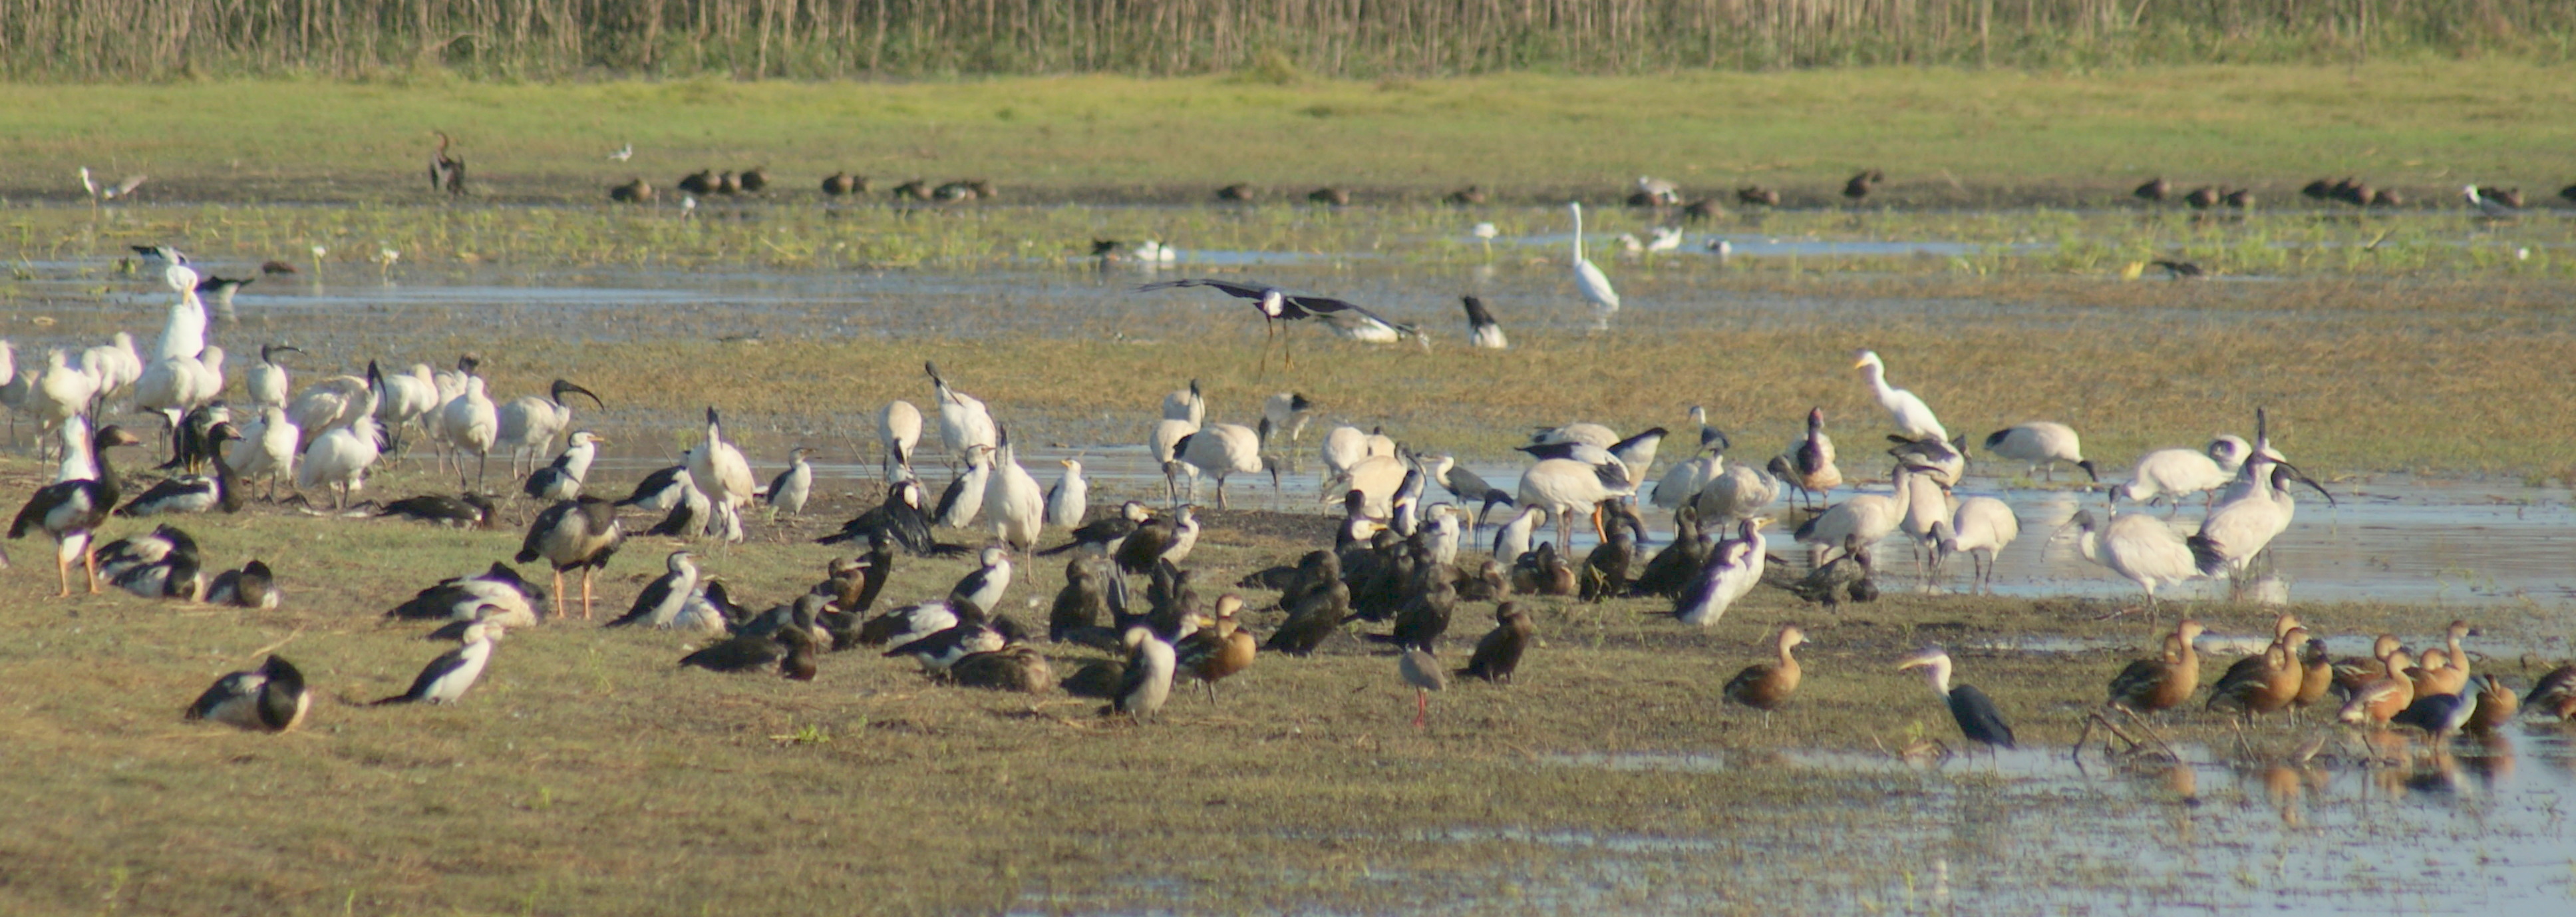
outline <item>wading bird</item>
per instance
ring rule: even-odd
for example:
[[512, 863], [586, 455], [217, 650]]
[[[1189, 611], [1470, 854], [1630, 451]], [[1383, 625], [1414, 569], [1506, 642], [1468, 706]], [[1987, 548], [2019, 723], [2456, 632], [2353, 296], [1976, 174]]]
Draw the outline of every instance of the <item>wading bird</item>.
[[2139, 585], [2147, 597], [2150, 613], [2156, 609], [2159, 587], [2174, 585], [2199, 577], [2200, 573], [2186, 540], [2163, 521], [2152, 516], [2138, 513], [2113, 515], [2108, 525], [2099, 525], [2089, 510], [2079, 511], [2070, 522], [2081, 530], [2077, 540], [2082, 556]]
[[918, 408], [906, 401], [893, 400], [882, 409], [879, 416], [880, 441], [883, 451], [882, 470], [888, 480], [915, 478], [910, 464], [923, 429], [923, 417]]
[[2240, 437], [2222, 434], [2201, 449], [2173, 448], [2154, 450], [2142, 456], [2134, 466], [2131, 480], [2115, 487], [2112, 492], [2114, 498], [2152, 504], [2160, 499], [2167, 501], [2169, 509], [2179, 509], [2179, 497], [2216, 490], [2235, 479], [2241, 467], [2254, 451], [2252, 445]]
[[933, 363], [925, 361], [924, 367], [933, 382], [940, 429], [945, 448], [962, 460], [977, 447], [992, 448], [997, 447], [995, 422], [986, 404], [981, 400], [952, 388]]
[[434, 192], [443, 191], [455, 197], [465, 194], [465, 165], [461, 160], [448, 155], [452, 140], [444, 131], [433, 131], [439, 140], [437, 148], [430, 158], [428, 171], [431, 187]]
[[1830, 491], [1842, 483], [1843, 477], [1836, 463], [1836, 452], [1832, 440], [1823, 431], [1824, 417], [1820, 407], [1811, 408], [1807, 419], [1805, 436], [1793, 442], [1785, 453], [1773, 459], [1769, 466], [1770, 474], [1818, 502], [1823, 501]]
[[1931, 568], [1937, 572], [1949, 555], [1967, 553], [1972, 561], [1972, 590], [1992, 594], [1995, 561], [2000, 552], [2017, 538], [2020, 530], [2018, 519], [2003, 501], [1990, 497], [1976, 496], [1959, 500], [1951, 519], [1934, 523], [1930, 534]]
[[515, 477], [520, 474], [520, 460], [525, 458], [532, 472], [545, 453], [552, 450], [555, 439], [570, 427], [573, 408], [563, 399], [567, 393], [577, 393], [590, 398], [596, 406], [604, 409], [604, 405], [594, 393], [567, 380], [557, 379], [551, 383], [547, 397], [521, 396], [497, 406], [494, 448], [507, 448], [511, 461], [511, 474]]
[[2016, 749], [2013, 731], [1994, 704], [1983, 692], [1971, 685], [1952, 685], [1953, 661], [1944, 649], [1934, 646], [1904, 660], [1899, 667], [1899, 671], [1922, 668], [1934, 693], [1942, 698], [1965, 738], [1998, 749]]
[[1573, 222], [1573, 231], [1571, 243], [1571, 265], [1578, 292], [1593, 307], [1596, 329], [1606, 327], [1609, 318], [1621, 308], [1621, 299], [1604, 273], [1585, 256], [1583, 240], [1582, 208], [1579, 202], [1568, 203]]
[[2187, 701], [2199, 688], [2199, 658], [2194, 642], [2206, 630], [2200, 622], [2186, 618], [2177, 623], [2175, 631], [2164, 638], [2164, 650], [2159, 658], [2133, 661], [2112, 679], [2108, 686], [2108, 705], [2132, 712], [2148, 713], [2172, 709]]
[[1480, 349], [1507, 349], [1508, 341], [1503, 331], [1485, 304], [1479, 297], [1470, 295], [1461, 297], [1469, 328], [1468, 338], [1472, 348]]
[[[1348, 314], [1391, 328], [1396, 325], [1364, 308], [1343, 300], [1321, 297], [1289, 294], [1275, 286], [1246, 284], [1214, 279], [1179, 279], [1146, 284], [1137, 288], [1138, 292], [1187, 287], [1208, 287], [1241, 299], [1252, 300], [1265, 321], [1266, 338], [1277, 339], [1279, 322]], [[1293, 366], [1293, 352], [1282, 344], [1283, 364]], [[1263, 355], [1266, 360], [1267, 339]]]
[[1427, 722], [1428, 696], [1429, 692], [1445, 690], [1448, 684], [1447, 675], [1430, 649], [1416, 645], [1406, 649], [1399, 658], [1399, 673], [1405, 682], [1415, 688], [1417, 693], [1417, 715], [1412, 725], [1418, 729], [1423, 728]]
[[1909, 390], [1892, 387], [1885, 379], [1885, 364], [1873, 350], [1863, 349], [1855, 352], [1854, 368], [1860, 371], [1868, 383], [1878, 404], [1889, 413], [1898, 432], [1908, 440], [1933, 438], [1947, 441], [1948, 434], [1925, 402]]
[[2054, 466], [2061, 462], [2075, 465], [2086, 473], [2089, 479], [2098, 482], [2099, 478], [2094, 463], [2083, 457], [2079, 437], [2070, 427], [2056, 422], [2033, 421], [1991, 433], [1984, 441], [1985, 449], [1999, 457], [2027, 463], [2035, 470], [2044, 469], [2052, 482]]

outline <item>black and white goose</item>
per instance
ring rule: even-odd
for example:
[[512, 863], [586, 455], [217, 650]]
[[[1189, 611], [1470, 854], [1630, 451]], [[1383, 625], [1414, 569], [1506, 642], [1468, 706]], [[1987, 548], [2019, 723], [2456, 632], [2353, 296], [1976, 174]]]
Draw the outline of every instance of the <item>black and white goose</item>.
[[25, 536], [31, 528], [41, 528], [58, 542], [57, 567], [60, 588], [56, 597], [69, 597], [68, 568], [75, 556], [82, 560], [88, 575], [89, 592], [98, 593], [96, 557], [89, 552], [92, 532], [106, 520], [122, 494], [108, 456], [110, 448], [140, 444], [141, 440], [112, 424], [97, 431], [91, 439], [91, 453], [97, 474], [95, 478], [64, 480], [38, 489], [17, 515], [7, 534], [12, 541]]
[[815, 540], [819, 544], [836, 544], [868, 538], [872, 533], [885, 532], [907, 551], [916, 555], [930, 554], [937, 547], [933, 539], [928, 516], [924, 511], [921, 485], [916, 480], [905, 479], [892, 482], [883, 503], [844, 524], [839, 531]]
[[211, 604], [248, 608], [274, 609], [279, 606], [282, 596], [275, 584], [273, 573], [264, 562], [253, 559], [237, 570], [228, 570], [216, 575], [207, 587], [205, 601]]
[[527, 581], [513, 568], [496, 561], [486, 573], [450, 578], [422, 590], [410, 599], [386, 613], [386, 617], [408, 620], [474, 620], [487, 616], [508, 626], [531, 626], [552, 611], [551, 596], [542, 586]]
[[141, 597], [195, 602], [204, 595], [205, 584], [200, 557], [192, 544], [169, 552], [161, 560], [130, 565], [111, 577], [112, 585]]
[[162, 523], [150, 532], [116, 540], [100, 547], [94, 554], [101, 573], [112, 581], [123, 574], [140, 566], [162, 562], [175, 553], [196, 554], [199, 548], [193, 538], [181, 529]]
[[[114, 511], [117, 516], [138, 517], [168, 514], [199, 514], [219, 509], [226, 513], [238, 513], [245, 501], [245, 496], [237, 487], [230, 464], [212, 460], [213, 474], [185, 474], [163, 480]], [[217, 422], [212, 425], [206, 435], [208, 453], [219, 453], [223, 443], [239, 441], [243, 438], [229, 422]]]
[[659, 628], [670, 628], [697, 591], [701, 576], [691, 551], [683, 549], [671, 553], [666, 560], [666, 573], [646, 585], [628, 613], [608, 623], [610, 627], [637, 625]]
[[309, 710], [310, 696], [302, 673], [283, 657], [271, 654], [257, 670], [233, 672], [218, 679], [185, 710], [184, 719], [191, 721], [212, 721], [251, 731], [282, 733], [298, 726]]
[[586, 476], [596, 457], [597, 446], [609, 442], [588, 431], [575, 431], [568, 437], [567, 445], [549, 465], [533, 472], [523, 485], [523, 491], [532, 498], [551, 501], [570, 500], [578, 497], [586, 480]]
[[649, 511], [670, 510], [684, 499], [686, 490], [693, 485], [689, 481], [686, 465], [675, 465], [656, 470], [640, 481], [626, 498], [616, 501], [617, 507], [633, 507]]
[[899, 646], [919, 640], [957, 625], [961, 621], [960, 609], [944, 599], [894, 608], [864, 622], [859, 629], [856, 643], [869, 646], [892, 645]]
[[980, 567], [959, 580], [949, 592], [948, 599], [951, 604], [969, 605], [987, 615], [998, 610], [999, 604], [1012, 579], [1013, 567], [1006, 549], [995, 546], [983, 549], [980, 558]]
[[814, 452], [811, 448], [799, 446], [792, 450], [789, 463], [771, 482], [765, 495], [766, 502], [778, 511], [791, 515], [801, 514], [812, 493], [813, 470], [808, 458]]
[[911, 656], [919, 662], [925, 672], [943, 676], [951, 665], [970, 654], [1000, 650], [1007, 642], [1002, 633], [984, 622], [979, 614], [953, 626], [914, 640], [894, 645], [882, 655], [888, 657]]
[[456, 702], [476, 683], [487, 668], [496, 643], [505, 633], [505, 626], [485, 619], [465, 628], [462, 645], [434, 659], [422, 670], [406, 693], [378, 700], [374, 704], [417, 703], [446, 704]]
[[543, 558], [554, 568], [554, 594], [563, 594], [563, 576], [566, 570], [581, 570], [582, 618], [591, 618], [594, 574], [611, 559], [624, 538], [611, 502], [590, 496], [558, 502], [539, 514], [532, 523], [514, 562], [525, 564]]
[[497, 527], [497, 506], [482, 494], [466, 493], [453, 496], [441, 494], [409, 497], [387, 503], [377, 507], [377, 516], [392, 516], [456, 527], [487, 530]]
[[726, 633], [739, 621], [747, 616], [747, 611], [731, 601], [726, 585], [719, 578], [702, 576], [697, 590], [688, 597], [669, 628], [676, 631], [716, 634]]

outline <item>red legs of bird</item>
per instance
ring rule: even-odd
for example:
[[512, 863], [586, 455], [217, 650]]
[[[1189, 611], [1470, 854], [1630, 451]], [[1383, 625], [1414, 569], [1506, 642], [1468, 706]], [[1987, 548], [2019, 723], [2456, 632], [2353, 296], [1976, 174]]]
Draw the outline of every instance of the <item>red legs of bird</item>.
[[1411, 726], [1420, 729], [1425, 727], [1427, 716], [1428, 691], [1417, 687], [1417, 715]]

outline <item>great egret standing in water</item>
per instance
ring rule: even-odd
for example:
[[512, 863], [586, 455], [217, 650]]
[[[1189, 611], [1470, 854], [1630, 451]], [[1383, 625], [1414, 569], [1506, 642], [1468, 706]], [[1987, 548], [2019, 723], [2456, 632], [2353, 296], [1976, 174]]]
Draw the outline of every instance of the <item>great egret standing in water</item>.
[[1577, 202], [1568, 204], [1573, 218], [1572, 265], [1576, 284], [1580, 293], [1594, 308], [1596, 330], [1606, 328], [1609, 318], [1620, 309], [1620, 298], [1603, 272], [1586, 258], [1584, 251], [1582, 213], [1581, 205]]

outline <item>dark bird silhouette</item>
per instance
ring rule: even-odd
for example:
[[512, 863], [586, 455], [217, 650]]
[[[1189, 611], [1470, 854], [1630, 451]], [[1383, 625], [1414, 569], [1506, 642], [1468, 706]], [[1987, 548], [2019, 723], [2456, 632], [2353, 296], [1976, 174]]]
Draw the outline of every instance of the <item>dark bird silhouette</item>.
[[2157, 260], [2151, 262], [2152, 266], [2166, 270], [2170, 279], [2179, 280], [2186, 277], [2204, 277], [2204, 271], [2197, 263], [2171, 260]]
[[1847, 180], [1842, 192], [1843, 196], [1854, 202], [1858, 202], [1867, 197], [1875, 187], [1885, 181], [1884, 173], [1875, 169], [1858, 172]]
[[1351, 202], [1352, 196], [1348, 190], [1337, 187], [1323, 187], [1310, 192], [1307, 196], [1308, 202], [1335, 207], [1348, 206]]
[[1467, 666], [1455, 672], [1461, 678], [1478, 678], [1497, 683], [1512, 682], [1518, 665], [1529, 646], [1536, 638], [1534, 623], [1528, 611], [1511, 602], [1502, 602], [1496, 609], [1497, 626], [1480, 639]]
[[1781, 195], [1775, 190], [1756, 185], [1745, 185], [1735, 190], [1736, 199], [1741, 203], [1750, 206], [1777, 207], [1781, 202]]
[[444, 191], [453, 196], [462, 196], [465, 192], [465, 165], [463, 161], [449, 155], [452, 139], [444, 131], [433, 131], [440, 141], [429, 162], [429, 175], [432, 191]]
[[2132, 192], [2135, 197], [2150, 202], [2163, 202], [2168, 198], [2171, 188], [2167, 180], [2161, 177], [2155, 177], [2137, 186]]
[[1258, 193], [1253, 187], [1247, 184], [1236, 183], [1222, 187], [1216, 193], [1217, 198], [1222, 201], [1241, 203], [1247, 203], [1255, 200]]

